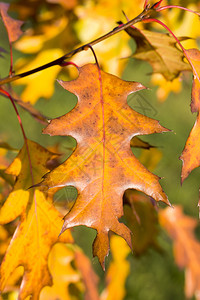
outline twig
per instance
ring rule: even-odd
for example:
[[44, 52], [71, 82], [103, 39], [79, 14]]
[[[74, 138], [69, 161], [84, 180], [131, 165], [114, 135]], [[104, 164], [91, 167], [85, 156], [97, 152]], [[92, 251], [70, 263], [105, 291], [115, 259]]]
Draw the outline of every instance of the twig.
[[75, 49], [59, 58], [41, 66], [26, 72], [20, 74], [12, 75], [12, 74], [4, 79], [0, 80], [0, 85], [2, 85], [19, 79], [30, 75], [48, 68], [57, 65], [63, 65], [66, 59], [69, 59], [76, 54], [82, 51], [86, 50], [88, 45], [93, 46], [98, 43], [112, 36], [134, 24], [140, 22], [145, 19], [151, 16], [151, 13], [155, 10], [148, 6], [138, 15], [138, 16], [124, 24], [114, 28], [113, 30], [89, 43], [85, 44], [84, 45], [80, 47]]

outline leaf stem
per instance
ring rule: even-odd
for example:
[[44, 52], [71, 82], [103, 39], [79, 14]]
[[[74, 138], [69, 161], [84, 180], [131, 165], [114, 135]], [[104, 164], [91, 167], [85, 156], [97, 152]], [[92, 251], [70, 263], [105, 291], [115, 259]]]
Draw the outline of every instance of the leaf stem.
[[10, 99], [11, 102], [13, 106], [17, 116], [19, 124], [21, 128], [22, 133], [26, 147], [29, 163], [30, 171], [31, 175], [32, 185], [34, 185], [34, 181], [33, 174], [32, 165], [31, 161], [29, 148], [28, 145], [28, 140], [25, 133], [23, 126], [22, 121], [17, 108], [14, 100], [10, 94], [10, 93], [0, 87], [0, 93], [1, 93]]
[[184, 10], [195, 14], [199, 16], [200, 16], [200, 13], [197, 12], [187, 8], [175, 5], [166, 5], [168, 6], [164, 6], [157, 9], [155, 10], [159, 12], [164, 10], [167, 9], [172, 8], [176, 8]]
[[9, 40], [10, 52], [10, 65], [9, 76], [12, 76], [13, 72], [13, 53], [12, 48], [12, 44]]
[[116, 27], [111, 31], [104, 35], [86, 44], [75, 49], [59, 58], [48, 63], [31, 70], [20, 74], [17, 74], [13, 76], [11, 75], [1, 80], [0, 81], [0, 85], [2, 85], [19, 79], [30, 75], [48, 68], [53, 66], [58, 65], [62, 66], [66, 59], [69, 59], [76, 54], [80, 52], [85, 50], [88, 45], [93, 46], [98, 43], [112, 36], [134, 24], [138, 22], [140, 22], [146, 18], [148, 18], [154, 10], [148, 6], [138, 15], [138, 16], [124, 24]]

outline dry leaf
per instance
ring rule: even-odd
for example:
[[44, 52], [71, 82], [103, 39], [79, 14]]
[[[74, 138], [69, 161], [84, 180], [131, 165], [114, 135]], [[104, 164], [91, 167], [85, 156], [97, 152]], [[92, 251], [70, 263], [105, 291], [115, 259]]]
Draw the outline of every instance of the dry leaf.
[[158, 249], [157, 237], [159, 232], [158, 221], [158, 217], [157, 212], [155, 207], [151, 201], [148, 197], [133, 190], [126, 190], [124, 197], [124, 203], [126, 204], [124, 207], [124, 216], [127, 222], [127, 226], [131, 229], [132, 233], [132, 243], [133, 253], [137, 255], [141, 255], [151, 247]]
[[8, 33], [9, 41], [9, 42], [13, 42], [17, 40], [23, 33], [20, 29], [23, 23], [22, 21], [16, 20], [15, 20], [8, 15], [7, 12], [10, 5], [9, 4], [0, 2], [0, 13], [5, 26]]
[[197, 119], [194, 125], [186, 142], [185, 147], [180, 158], [181, 159], [183, 163], [181, 177], [181, 181], [183, 182], [194, 168], [199, 167], [200, 163], [200, 118], [199, 114], [200, 102], [200, 84], [199, 80], [196, 75], [196, 72], [200, 78], [200, 51], [196, 49], [190, 49], [186, 51], [188, 52], [187, 53], [190, 58], [195, 69], [195, 71], [193, 71], [194, 75], [194, 79], [192, 89], [192, 95], [191, 110], [193, 113], [196, 112], [198, 113]]
[[123, 224], [117, 221], [123, 214], [122, 198], [125, 190], [129, 188], [134, 188], [143, 192], [153, 197], [157, 201], [161, 201], [170, 204], [167, 198], [158, 182], [159, 178], [151, 173], [144, 167], [140, 163], [132, 153], [130, 146], [130, 140], [135, 136], [145, 134], [160, 133], [168, 130], [160, 125], [158, 121], [151, 119], [136, 112], [129, 107], [126, 101], [128, 95], [144, 88], [141, 84], [134, 82], [127, 82], [107, 73], [101, 72], [101, 80], [99, 80], [99, 72], [96, 65], [89, 64], [79, 69], [79, 76], [76, 80], [69, 82], [58, 81], [62, 86], [69, 91], [77, 95], [78, 99], [78, 103], [72, 111], [61, 117], [54, 119], [43, 132], [52, 135], [72, 135], [77, 141], [78, 145], [76, 149], [69, 159], [57, 168], [45, 176], [44, 181], [40, 184], [45, 188], [61, 187], [71, 185], [75, 186], [78, 190], [79, 195], [74, 205], [70, 211], [65, 217], [65, 222], [63, 226], [62, 232], [68, 228], [80, 225], [84, 225], [93, 228], [97, 230], [97, 236], [93, 245], [93, 251], [94, 255], [98, 256], [99, 260], [104, 268], [104, 260], [109, 250], [109, 244], [108, 233], [110, 230], [120, 235], [131, 245], [130, 230]]
[[[130, 27], [125, 30], [135, 41], [137, 46], [136, 51], [132, 56], [137, 59], [148, 61], [151, 65], [155, 73], [160, 73], [168, 80], [172, 80], [179, 75], [181, 71], [192, 70], [189, 64], [183, 61], [184, 55], [182, 51], [177, 48], [175, 39], [167, 34], [166, 34], [144, 30], [140, 30], [134, 27]], [[183, 37], [178, 39], [181, 41], [188, 39]]]

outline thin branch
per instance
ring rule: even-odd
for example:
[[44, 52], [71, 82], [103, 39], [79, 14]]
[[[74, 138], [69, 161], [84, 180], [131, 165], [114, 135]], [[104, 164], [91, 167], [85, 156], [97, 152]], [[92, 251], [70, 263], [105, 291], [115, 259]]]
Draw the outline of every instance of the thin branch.
[[166, 5], [168, 6], [164, 6], [157, 9], [155, 10], [159, 12], [164, 10], [167, 9], [172, 8], [176, 8], [187, 11], [191, 13], [193, 13], [199, 16], [200, 16], [200, 13], [197, 12], [187, 8], [181, 6], [175, 5]]
[[19, 124], [20, 125], [25, 144], [27, 152], [29, 162], [30, 172], [31, 176], [32, 184], [34, 184], [33, 172], [31, 160], [29, 148], [28, 144], [28, 140], [25, 133], [23, 126], [22, 121], [16, 106], [15, 103], [15, 102], [12, 97], [9, 93], [10, 92], [5, 91], [4, 89], [0, 88], [0, 93], [1, 93], [8, 97], [10, 100], [13, 106], [17, 116]]
[[48, 68], [53, 66], [58, 65], [62, 66], [67, 58], [68, 59], [69, 59], [76, 54], [86, 49], [88, 45], [93, 46], [98, 43], [112, 36], [134, 24], [140, 22], [145, 19], [151, 16], [151, 12], [156, 11], [148, 6], [139, 15], [122, 26], [115, 27], [113, 30], [106, 34], [80, 47], [75, 49], [61, 57], [48, 63], [36, 68], [26, 72], [12, 76], [9, 76], [1, 80], [0, 81], [0, 85], [2, 85], [19, 79], [30, 75]]

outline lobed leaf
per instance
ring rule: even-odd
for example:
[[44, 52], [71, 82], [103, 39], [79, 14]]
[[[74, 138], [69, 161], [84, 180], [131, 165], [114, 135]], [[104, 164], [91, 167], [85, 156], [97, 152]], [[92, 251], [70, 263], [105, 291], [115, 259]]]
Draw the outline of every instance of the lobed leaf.
[[69, 159], [51, 172], [44, 176], [44, 181], [40, 184], [45, 188], [61, 187], [73, 185], [78, 191], [78, 197], [74, 205], [70, 211], [65, 217], [62, 232], [69, 228], [80, 225], [84, 225], [97, 230], [97, 236], [93, 245], [93, 254], [98, 257], [101, 264], [104, 268], [104, 260], [109, 250], [109, 243], [108, 232], [112, 231], [123, 237], [131, 247], [131, 238], [129, 229], [117, 220], [123, 215], [122, 197], [126, 189], [133, 188], [143, 192], [152, 197], [157, 201], [162, 201], [169, 204], [167, 197], [164, 193], [158, 181], [159, 177], [149, 172], [136, 158], [132, 153], [130, 146], [130, 142], [133, 137], [138, 135], [156, 133], [160, 133], [168, 130], [160, 125], [158, 121], [151, 119], [136, 112], [129, 107], [126, 101], [127, 96], [131, 93], [144, 89], [140, 83], [124, 81], [110, 74], [101, 71], [101, 78], [99, 78], [99, 71], [96, 65], [89, 64], [79, 68], [79, 76], [76, 80], [69, 82], [58, 81], [67, 90], [78, 96], [78, 103], [74, 109], [67, 114], [52, 120], [43, 133], [51, 135], [72, 135], [77, 141], [77, 147]]
[[[47, 172], [46, 163], [51, 158], [52, 154], [41, 146], [31, 141], [28, 141], [29, 154], [25, 144], [18, 155], [7, 169], [7, 173], [17, 177], [13, 190], [0, 211], [0, 224], [5, 224], [10, 222], [20, 216], [20, 221], [11, 241], [1, 265], [0, 272], [0, 290], [3, 291], [8, 280], [13, 271], [19, 266], [24, 266], [24, 273], [19, 294], [19, 300], [25, 299], [27, 296], [32, 295], [32, 299], [38, 299], [41, 289], [46, 285], [51, 285], [52, 281], [48, 266], [48, 256], [52, 246], [58, 242], [72, 242], [72, 238], [69, 232], [58, 238], [62, 224], [62, 216], [54, 207], [50, 198], [45, 194], [36, 188], [28, 189], [34, 182], [38, 182], [41, 178], [43, 174]], [[30, 171], [30, 161], [32, 166]]]
[[[129, 27], [125, 30], [135, 41], [137, 47], [135, 53], [131, 56], [134, 58], [146, 61], [150, 63], [153, 69], [153, 73], [161, 73], [166, 79], [170, 81], [174, 79], [183, 71], [191, 70], [190, 65], [184, 61], [184, 55], [182, 51], [177, 48], [175, 39], [167, 34], [155, 32], [147, 30], [142, 30], [135, 27]], [[180, 37], [179, 40], [182, 41], [186, 40], [188, 38]]]

